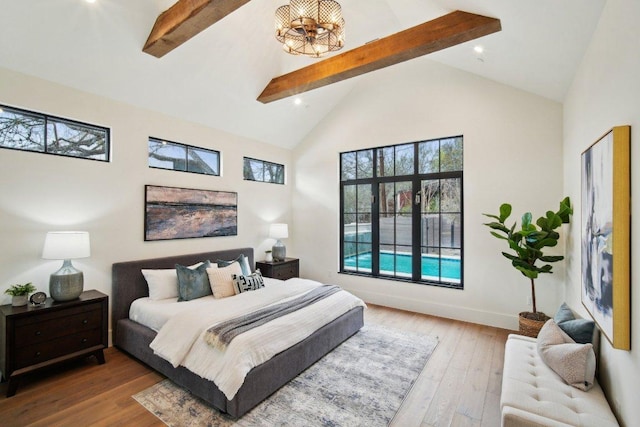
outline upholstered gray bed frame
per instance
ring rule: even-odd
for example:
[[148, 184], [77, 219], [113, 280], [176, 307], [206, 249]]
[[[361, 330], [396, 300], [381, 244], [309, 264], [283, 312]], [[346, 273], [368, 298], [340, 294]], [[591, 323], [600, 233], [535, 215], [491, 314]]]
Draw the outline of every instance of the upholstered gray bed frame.
[[362, 307], [355, 308], [321, 328], [312, 335], [250, 371], [244, 383], [234, 398], [230, 400], [211, 382], [195, 374], [183, 367], [173, 368], [170, 363], [159, 357], [154, 355], [149, 345], [156, 335], [154, 331], [129, 319], [129, 307], [135, 299], [148, 296], [148, 287], [140, 269], [155, 269], [174, 268], [175, 264], [190, 265], [207, 259], [213, 261], [220, 259], [226, 260], [235, 259], [242, 253], [249, 258], [249, 265], [254, 266], [253, 248], [242, 248], [228, 250], [115, 263], [112, 268], [112, 325], [114, 345], [130, 354], [206, 401], [219, 410], [237, 418], [244, 414], [359, 330], [363, 325], [363, 312]]

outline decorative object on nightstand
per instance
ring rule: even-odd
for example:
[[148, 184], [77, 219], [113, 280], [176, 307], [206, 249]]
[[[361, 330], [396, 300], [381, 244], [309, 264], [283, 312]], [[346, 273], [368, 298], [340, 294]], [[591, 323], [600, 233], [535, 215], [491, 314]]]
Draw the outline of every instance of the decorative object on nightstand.
[[47, 297], [45, 293], [43, 292], [36, 292], [29, 297], [29, 302], [34, 306], [43, 306], [45, 302]]
[[295, 258], [287, 258], [283, 261], [273, 261], [269, 262], [265, 261], [260, 261], [256, 262], [256, 269], [260, 269], [262, 276], [276, 279], [285, 280], [295, 277], [299, 277], [299, 259]]
[[19, 286], [19, 284], [13, 285], [6, 290], [5, 293], [12, 296], [12, 306], [17, 307], [27, 305], [28, 294], [37, 290], [35, 286], [31, 283], [27, 283]]
[[44, 259], [50, 259], [63, 260], [63, 264], [61, 268], [50, 276], [50, 280], [49, 289], [51, 297], [56, 301], [69, 301], [78, 298], [83, 291], [83, 273], [75, 268], [71, 263], [71, 259], [85, 258], [90, 256], [90, 242], [89, 233], [85, 231], [65, 231], [61, 232], [48, 232], [45, 241], [42, 257]]
[[280, 239], [288, 238], [288, 224], [276, 223], [272, 225], [271, 223], [269, 236], [274, 239], [276, 239], [276, 243], [272, 246], [272, 252], [273, 260], [278, 261], [284, 261], [286, 257], [286, 248]]
[[8, 305], [0, 306], [0, 369], [4, 379], [8, 381], [6, 394], [8, 398], [15, 394], [21, 377], [58, 363], [82, 357], [95, 356], [99, 364], [105, 363], [103, 350], [108, 347], [108, 296], [96, 290], [84, 291], [76, 300], [65, 302], [56, 302], [48, 298], [43, 305], [38, 307], [31, 306], [15, 307]]
[[273, 260], [272, 252], [271, 250], [267, 250], [266, 252], [265, 250], [265, 261], [268, 262], [272, 262]]

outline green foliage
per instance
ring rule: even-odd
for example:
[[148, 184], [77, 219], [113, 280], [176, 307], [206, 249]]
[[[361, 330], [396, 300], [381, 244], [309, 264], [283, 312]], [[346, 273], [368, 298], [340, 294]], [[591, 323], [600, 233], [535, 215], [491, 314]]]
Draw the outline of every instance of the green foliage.
[[12, 296], [17, 296], [28, 295], [28, 294], [36, 291], [37, 289], [31, 282], [26, 284], [20, 285], [19, 284], [13, 285], [6, 290], [5, 293]]
[[[551, 263], [563, 260], [564, 256], [544, 256], [544, 248], [555, 247], [560, 236], [555, 230], [562, 225], [570, 222], [570, 216], [574, 213], [568, 196], [560, 202], [560, 206], [557, 212], [548, 211], [545, 216], [541, 216], [536, 222], [532, 223], [532, 214], [527, 211], [522, 217], [519, 231], [515, 222], [509, 229], [505, 223], [512, 211], [511, 205], [506, 203], [501, 205], [499, 215], [482, 214], [496, 221], [483, 224], [490, 228], [493, 236], [502, 240], [506, 240], [510, 248], [515, 254], [502, 252], [503, 256], [510, 260], [513, 266], [525, 276], [532, 279], [537, 278], [540, 273], [552, 273], [552, 267]], [[538, 260], [546, 264], [537, 265]]]

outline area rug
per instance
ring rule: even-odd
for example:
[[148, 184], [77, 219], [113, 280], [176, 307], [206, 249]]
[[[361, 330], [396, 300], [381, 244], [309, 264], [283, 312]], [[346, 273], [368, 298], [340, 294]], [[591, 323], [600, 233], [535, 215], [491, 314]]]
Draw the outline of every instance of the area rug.
[[240, 419], [234, 420], [212, 408], [206, 403], [166, 379], [132, 397], [166, 424], [173, 427], [190, 426], [230, 427], [317, 426], [388, 426], [437, 345], [437, 338], [408, 333], [376, 326], [365, 326], [357, 333], [260, 404]]

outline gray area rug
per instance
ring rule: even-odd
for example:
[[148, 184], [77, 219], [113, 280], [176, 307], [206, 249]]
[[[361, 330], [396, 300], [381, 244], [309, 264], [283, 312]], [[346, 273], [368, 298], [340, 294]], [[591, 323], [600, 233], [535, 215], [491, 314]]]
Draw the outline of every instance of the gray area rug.
[[132, 397], [169, 426], [206, 426], [237, 427], [310, 426], [388, 426], [437, 345], [437, 338], [414, 334], [373, 326], [365, 326], [356, 334], [268, 398], [239, 420], [234, 420], [212, 408], [198, 398], [166, 379]]

